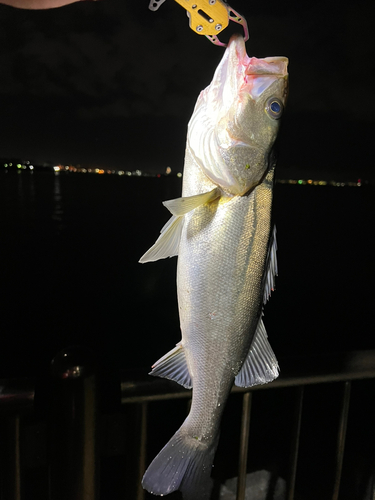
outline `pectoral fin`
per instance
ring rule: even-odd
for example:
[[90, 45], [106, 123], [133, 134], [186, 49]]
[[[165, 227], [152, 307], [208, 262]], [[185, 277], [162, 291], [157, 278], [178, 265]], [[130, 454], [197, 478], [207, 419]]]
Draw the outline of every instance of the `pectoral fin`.
[[209, 192], [208, 192], [187, 197], [182, 197], [170, 200], [163, 202], [163, 204], [173, 215], [177, 216], [181, 216], [202, 205], [209, 202], [214, 200], [220, 196], [221, 192], [219, 188], [215, 188]]
[[187, 197], [183, 197], [163, 202], [163, 203], [173, 215], [169, 221], [164, 226], [159, 237], [151, 248], [143, 255], [139, 261], [141, 263], [150, 262], [169, 257], [177, 256], [183, 225], [184, 215], [194, 209], [219, 197], [221, 193], [220, 188], [215, 188], [209, 192]]
[[192, 382], [187, 364], [184, 350], [182, 344], [178, 343], [175, 348], [170, 351], [161, 358], [152, 366], [152, 371], [148, 374], [155, 376], [163, 377], [176, 382], [188, 389], [192, 388]]
[[257, 328], [256, 332], [247, 357], [244, 362], [242, 368], [235, 378], [235, 385], [241, 387], [250, 387], [270, 382], [279, 376], [279, 368], [277, 360], [273, 351], [267, 339], [267, 334], [262, 319], [260, 319]]
[[183, 224], [183, 217], [178, 217], [172, 216], [162, 229], [159, 237], [151, 248], [140, 258], [139, 262], [143, 263], [155, 261], [161, 259], [178, 255], [178, 251], [181, 235]]

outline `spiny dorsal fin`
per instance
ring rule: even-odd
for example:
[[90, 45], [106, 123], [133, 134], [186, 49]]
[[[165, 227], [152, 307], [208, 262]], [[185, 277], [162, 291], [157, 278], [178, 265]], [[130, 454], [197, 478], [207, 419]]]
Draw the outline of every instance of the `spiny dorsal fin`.
[[260, 318], [254, 338], [247, 356], [240, 371], [235, 378], [235, 385], [241, 387], [250, 387], [270, 382], [279, 376], [279, 368], [277, 360], [273, 351], [267, 339], [267, 334], [262, 319]]

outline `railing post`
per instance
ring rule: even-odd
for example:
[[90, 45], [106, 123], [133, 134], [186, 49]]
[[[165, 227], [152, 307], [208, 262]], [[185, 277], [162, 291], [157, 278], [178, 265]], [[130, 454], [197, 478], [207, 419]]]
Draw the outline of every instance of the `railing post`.
[[8, 380], [0, 380], [0, 407], [1, 423], [0, 452], [1, 458], [0, 462], [1, 466], [0, 497], [3, 500], [22, 500], [23, 496], [22, 480], [21, 439], [21, 424], [22, 416], [29, 413], [33, 410], [34, 406], [35, 385], [33, 380], [23, 379], [12, 379]]
[[337, 441], [335, 474], [333, 491], [332, 500], [338, 500], [340, 487], [343, 461], [345, 444], [347, 426], [349, 409], [351, 386], [351, 382], [347, 381], [344, 385], [344, 389], [340, 415], [338, 434]]
[[98, 423], [97, 400], [97, 382], [93, 358], [84, 348], [72, 347], [63, 350], [52, 360], [52, 402], [50, 416], [50, 469], [49, 474], [50, 484], [50, 500], [99, 500], [98, 442], [97, 437]]
[[238, 480], [237, 485], [237, 493], [236, 500], [245, 500], [246, 480], [247, 462], [248, 448], [249, 436], [252, 393], [247, 391], [243, 396], [243, 403], [241, 425], [241, 427], [239, 457]]
[[[20, 415], [16, 414], [8, 418], [5, 426], [7, 446], [6, 447], [6, 463], [3, 471], [4, 475], [3, 493], [4, 497], [0, 496], [6, 500], [21, 500], [21, 471], [20, 436]], [[2, 444], [4, 447], [4, 442]]]
[[138, 468], [138, 477], [137, 500], [143, 500], [145, 497], [145, 491], [142, 486], [141, 482], [146, 468], [146, 456], [147, 434], [147, 427], [148, 405], [147, 401], [140, 404], [141, 408], [140, 437], [139, 463]]
[[299, 449], [300, 435], [302, 416], [303, 401], [304, 389], [304, 385], [298, 388], [296, 405], [295, 412], [293, 434], [291, 449], [291, 459], [289, 475], [287, 485], [287, 500], [294, 500], [296, 476], [298, 460]]

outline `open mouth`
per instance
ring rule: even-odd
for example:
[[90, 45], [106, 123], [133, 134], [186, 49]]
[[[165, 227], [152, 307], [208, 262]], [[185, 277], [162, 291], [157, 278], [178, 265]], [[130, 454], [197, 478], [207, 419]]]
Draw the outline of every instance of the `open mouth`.
[[238, 81], [239, 87], [239, 91], [247, 93], [256, 101], [264, 92], [268, 88], [277, 80], [284, 78], [286, 81], [288, 74], [288, 58], [281, 56], [276, 56], [263, 58], [251, 57], [247, 55], [244, 39], [241, 35], [233, 35], [230, 40], [227, 50], [231, 50], [232, 58], [230, 55], [228, 60], [230, 65], [237, 66], [241, 75], [242, 75]]
[[272, 75], [280, 77], [287, 76], [288, 58], [283, 56], [276, 56], [263, 58], [259, 59], [255, 57], [249, 57], [247, 54], [244, 40], [241, 35], [236, 34], [232, 36], [229, 42], [228, 47], [235, 43], [236, 54], [239, 62], [244, 66], [246, 66], [245, 73], [247, 75]]
[[262, 59], [258, 59], [255, 57], [250, 57], [245, 72], [246, 75], [255, 75], [259, 76], [264, 75], [272, 75], [278, 77], [283, 77], [287, 75], [288, 58], [281, 56], [276, 56], [274, 57], [269, 57]]

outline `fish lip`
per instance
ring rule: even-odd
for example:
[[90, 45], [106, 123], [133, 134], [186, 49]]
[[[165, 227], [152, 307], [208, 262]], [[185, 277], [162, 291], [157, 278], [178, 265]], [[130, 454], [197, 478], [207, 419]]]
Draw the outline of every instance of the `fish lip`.
[[245, 66], [245, 75], [264, 76], [270, 75], [278, 77], [287, 77], [288, 75], [287, 68], [289, 61], [287, 57], [283, 56], [273, 56], [259, 59], [255, 57], [249, 57], [247, 54], [244, 38], [241, 34], [233, 34], [228, 43], [228, 49], [234, 43], [239, 63]]
[[242, 35], [238, 33], [236, 33], [231, 36], [227, 46], [228, 50], [233, 43], [236, 45], [236, 51], [239, 58], [240, 59], [242, 59], [248, 57], [247, 55], [245, 43], [244, 39]]

